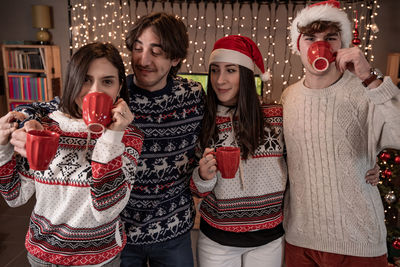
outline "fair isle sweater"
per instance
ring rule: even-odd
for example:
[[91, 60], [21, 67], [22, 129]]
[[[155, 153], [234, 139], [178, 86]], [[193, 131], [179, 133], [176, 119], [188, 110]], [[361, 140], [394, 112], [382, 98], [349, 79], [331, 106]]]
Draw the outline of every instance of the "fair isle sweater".
[[329, 87], [322, 89], [309, 89], [303, 85], [304, 79], [287, 88], [281, 96], [284, 110], [284, 131], [287, 153], [290, 187], [289, 185], [288, 206], [285, 205], [285, 229], [287, 242], [293, 245], [326, 252], [365, 257], [374, 257], [386, 254], [386, 232], [383, 207], [378, 188], [365, 182], [365, 173], [374, 166], [377, 154], [384, 147], [400, 148], [400, 90], [394, 85], [389, 77], [385, 77], [384, 81], [377, 89], [366, 89], [356, 76], [346, 71], [341, 79]]
[[134, 186], [132, 190], [130, 199], [121, 216], [126, 226], [129, 244], [140, 245], [158, 243], [176, 238], [190, 231], [194, 222], [194, 206], [189, 184], [190, 179], [195, 163], [195, 148], [200, 130], [204, 109], [204, 92], [200, 83], [178, 77], [168, 79], [166, 87], [153, 93], [134, 86], [132, 74], [126, 78], [130, 94], [130, 107], [135, 116], [135, 124], [143, 131], [144, 137], [143, 150], [138, 163], [138, 168]]
[[[242, 233], [275, 228], [281, 224], [283, 220], [282, 202], [287, 179], [286, 163], [283, 156], [284, 148], [282, 121], [282, 107], [278, 105], [267, 105], [262, 107], [264, 118], [273, 128], [267, 130], [268, 135], [264, 143], [257, 148], [254, 155], [245, 160], [241, 159], [241, 165], [244, 182], [243, 189], [238, 170], [234, 179], [223, 179], [218, 171], [212, 180], [204, 180], [199, 177], [198, 166], [193, 173], [191, 187], [193, 192], [203, 198], [199, 209], [203, 220], [211, 227], [228, 232]], [[219, 105], [217, 112], [216, 122], [218, 131], [218, 139], [215, 143], [215, 147], [226, 146], [237, 146], [232, 130], [232, 125], [229, 108]], [[227, 241], [219, 237], [222, 244]], [[266, 243], [272, 240], [265, 240]]]
[[60, 134], [59, 146], [55, 157], [46, 171], [36, 171], [29, 169], [29, 164], [25, 158], [13, 156], [13, 149], [11, 145], [1, 146], [0, 161], [0, 192], [10, 206], [15, 207], [25, 204], [35, 193], [36, 202], [30, 218], [29, 228], [26, 238], [25, 246], [30, 254], [44, 261], [59, 265], [97, 265], [108, 261], [116, 256], [123, 248], [126, 243], [126, 237], [119, 214], [127, 203], [134, 179], [135, 172], [143, 140], [142, 133], [136, 128], [131, 125], [123, 132], [107, 130], [102, 134], [92, 135], [88, 145], [88, 150], [85, 155], [88, 134], [83, 120], [76, 120], [70, 119], [60, 112], [56, 111], [42, 121], [44, 127]]

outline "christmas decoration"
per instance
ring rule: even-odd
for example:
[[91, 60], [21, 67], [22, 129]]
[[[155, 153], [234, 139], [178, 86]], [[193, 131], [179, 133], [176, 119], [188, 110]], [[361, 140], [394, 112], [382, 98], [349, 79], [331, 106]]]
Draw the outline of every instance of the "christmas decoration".
[[387, 169], [383, 171], [383, 175], [387, 178], [390, 178], [392, 175], [392, 171], [388, 169]]
[[354, 34], [353, 32], [354, 37], [352, 41], [353, 45], [357, 46], [360, 45], [361, 41], [359, 38], [358, 23], [358, 14], [357, 10], [354, 10], [354, 12], [356, 15], [355, 21], [355, 25]]
[[400, 250], [400, 238], [396, 238], [392, 245], [394, 248]]
[[400, 227], [399, 212], [400, 204], [399, 200], [400, 194], [400, 151], [393, 149], [384, 149], [378, 156], [378, 164], [380, 167], [380, 181], [378, 185], [385, 211], [385, 222], [387, 229], [388, 259], [390, 263], [398, 263], [398, 257], [400, 257]]
[[[265, 83], [262, 92], [264, 99], [278, 100], [284, 88], [300, 80], [304, 75], [305, 68], [301, 68], [300, 58], [291, 53], [291, 42], [289, 37], [293, 20], [299, 10], [320, 1], [290, 0], [212, 1], [206, 0], [202, 1], [180, 0], [163, 1], [157, 0], [152, 1], [128, 0], [119, 1], [115, 0], [68, 0], [69, 27], [70, 33], [70, 55], [80, 47], [91, 42], [112, 42], [121, 52], [127, 74], [132, 71], [130, 66], [131, 58], [124, 41], [127, 33], [137, 19], [148, 13], [163, 11], [174, 14], [181, 19], [187, 27], [189, 36], [189, 55], [183, 62], [180, 73], [208, 73], [208, 59], [215, 41], [227, 35], [240, 35], [249, 37], [256, 43], [263, 56], [265, 70], [271, 72], [271, 79]], [[344, 11], [350, 19], [354, 17], [354, 10], [357, 10], [357, 25], [358, 37], [361, 41], [359, 47], [373, 66], [375, 57], [373, 53], [375, 40], [377, 39], [379, 29], [375, 22], [379, 14], [380, 0], [368, 1], [341, 0], [329, 2], [340, 2], [340, 10]], [[352, 30], [355, 20], [349, 22], [346, 45], [351, 43], [353, 37]]]
[[361, 40], [358, 38], [359, 34], [357, 27], [354, 31], [354, 37], [352, 41], [353, 45], [357, 46], [360, 45], [361, 41]]
[[386, 194], [384, 198], [385, 200], [388, 204], [392, 204], [397, 200], [395, 195], [393, 191], [391, 191], [387, 194]]
[[382, 152], [384, 153], [381, 153], [379, 157], [380, 159], [385, 161], [390, 159], [391, 157], [392, 156], [388, 153], [386, 152]]

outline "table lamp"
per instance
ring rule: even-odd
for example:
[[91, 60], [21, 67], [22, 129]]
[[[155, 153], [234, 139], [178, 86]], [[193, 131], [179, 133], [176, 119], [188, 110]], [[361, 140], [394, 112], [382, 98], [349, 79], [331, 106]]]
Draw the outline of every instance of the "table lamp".
[[53, 27], [52, 26], [51, 13], [51, 8], [50, 6], [42, 5], [33, 5], [32, 7], [32, 11], [33, 27], [35, 28], [39, 28], [39, 30], [36, 34], [36, 37], [40, 44], [50, 44], [51, 39], [51, 35], [48, 29]]

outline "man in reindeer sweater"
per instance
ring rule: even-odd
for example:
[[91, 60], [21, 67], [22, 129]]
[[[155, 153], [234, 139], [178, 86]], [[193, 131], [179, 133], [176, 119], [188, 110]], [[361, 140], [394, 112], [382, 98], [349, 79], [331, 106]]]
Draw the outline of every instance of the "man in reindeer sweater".
[[[352, 35], [350, 22], [337, 1], [326, 1], [303, 8], [292, 22], [291, 33], [292, 49], [300, 56], [306, 72], [305, 77], [285, 90], [282, 96], [284, 115], [284, 134], [286, 142], [290, 185], [287, 200], [285, 219], [286, 243], [286, 266], [376, 266], [387, 266], [386, 232], [382, 202], [377, 188], [365, 182], [364, 175], [374, 164], [378, 153], [385, 147], [400, 148], [400, 91], [393, 83], [389, 77], [383, 77], [367, 61], [358, 47], [348, 48]], [[316, 41], [327, 42], [337, 57], [324, 71], [315, 70], [309, 62], [307, 56], [309, 48]]]

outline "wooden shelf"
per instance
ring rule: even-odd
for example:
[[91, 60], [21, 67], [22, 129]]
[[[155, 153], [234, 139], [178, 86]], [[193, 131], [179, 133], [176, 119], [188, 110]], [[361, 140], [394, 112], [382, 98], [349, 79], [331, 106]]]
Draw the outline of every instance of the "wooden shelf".
[[8, 71], [9, 72], [27, 73], [45, 73], [47, 72], [43, 69], [21, 69], [13, 68], [9, 68]]
[[390, 76], [394, 84], [398, 86], [400, 89], [400, 53], [392, 53], [388, 55], [387, 66], [386, 75]]
[[60, 51], [58, 46], [50, 45], [2, 45], [1, 47], [3, 62], [4, 79], [6, 96], [7, 109], [11, 110], [19, 104], [36, 102], [41, 101], [48, 101], [61, 94], [61, 74]]

